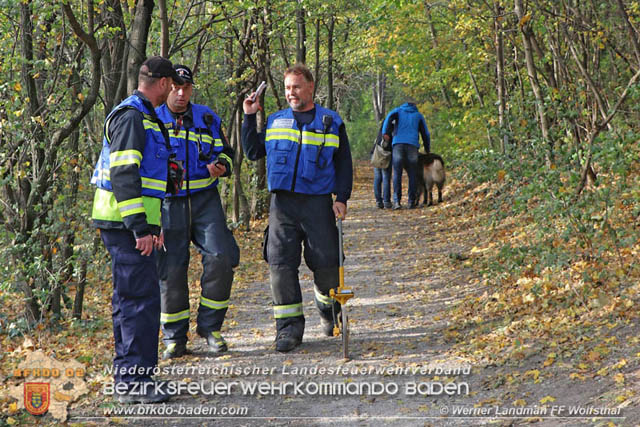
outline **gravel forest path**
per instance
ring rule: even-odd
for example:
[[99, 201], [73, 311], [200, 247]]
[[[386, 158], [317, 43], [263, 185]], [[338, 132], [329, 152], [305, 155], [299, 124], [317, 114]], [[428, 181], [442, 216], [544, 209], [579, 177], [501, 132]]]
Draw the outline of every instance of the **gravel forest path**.
[[[238, 269], [223, 333], [231, 349], [221, 357], [209, 353], [199, 337], [189, 343], [192, 353], [180, 359], [161, 363], [161, 367], [175, 370], [161, 378], [189, 383], [200, 382], [209, 393], [213, 382], [220, 387], [214, 395], [201, 393], [195, 396], [185, 392], [170, 401], [163, 415], [155, 417], [128, 418], [123, 422], [141, 425], [331, 425], [414, 426], [432, 425], [527, 424], [533, 420], [539, 425], [592, 425], [589, 419], [559, 418], [549, 412], [552, 405], [592, 404], [604, 391], [604, 385], [591, 382], [571, 383], [568, 379], [552, 378], [538, 384], [531, 380], [509, 385], [505, 367], [474, 363], [457, 347], [447, 309], [467, 296], [481, 294], [486, 291], [473, 267], [470, 253], [479, 240], [486, 239], [481, 215], [471, 215], [473, 189], [451, 178], [445, 189], [444, 202], [437, 206], [395, 211], [375, 208], [371, 186], [372, 172], [366, 163], [359, 162], [348, 217], [344, 222], [345, 262], [345, 283], [356, 295], [348, 304], [350, 317], [350, 360], [343, 360], [341, 339], [321, 336], [319, 317], [313, 302], [313, 284], [310, 271], [303, 265], [300, 271], [306, 321], [306, 330], [303, 343], [291, 353], [280, 354], [273, 349], [275, 332], [266, 264], [261, 259], [261, 230], [265, 223], [254, 224], [252, 232], [236, 234], [242, 249], [241, 265]], [[198, 303], [197, 267], [193, 273], [191, 292], [192, 308]], [[217, 414], [187, 418], [183, 415], [200, 410], [202, 404]], [[550, 394], [562, 397], [556, 402], [548, 404], [546, 415], [539, 400]], [[541, 361], [525, 360], [519, 368], [520, 373], [534, 368]], [[522, 418], [504, 412], [520, 407]], [[84, 412], [83, 408], [75, 408], [70, 421]], [[178, 369], [196, 369], [181, 374]], [[209, 370], [204, 375], [198, 369]]]

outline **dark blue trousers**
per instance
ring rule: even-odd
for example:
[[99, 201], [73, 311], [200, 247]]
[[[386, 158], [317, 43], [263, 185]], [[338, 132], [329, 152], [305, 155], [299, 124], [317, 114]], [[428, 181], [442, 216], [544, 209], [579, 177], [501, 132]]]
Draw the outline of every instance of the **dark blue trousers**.
[[[139, 250], [135, 249], [136, 242], [133, 233], [127, 230], [101, 229], [101, 237], [112, 258], [112, 275], [113, 281], [112, 314], [115, 348], [114, 368], [115, 372], [114, 378], [116, 382], [149, 381], [158, 360], [158, 339], [160, 323], [160, 291], [155, 259], [155, 251], [149, 256], [142, 256]], [[132, 368], [137, 370], [143, 367], [143, 372], [121, 372]]]
[[374, 168], [374, 195], [377, 203], [383, 203], [389, 205], [391, 204], [390, 185], [391, 179], [392, 163], [390, 162], [389, 166], [385, 169]]
[[166, 251], [158, 251], [158, 270], [160, 279], [161, 301], [161, 319], [164, 343], [186, 343], [190, 316], [188, 273], [190, 257], [189, 245], [192, 241], [202, 256], [203, 273], [200, 280], [201, 294], [197, 320], [197, 330], [202, 336], [221, 329], [228, 308], [234, 273], [233, 268], [239, 264], [239, 249], [232, 233], [227, 227], [226, 220], [217, 188], [196, 192], [189, 197], [168, 197], [164, 199], [162, 209], [162, 221]]
[[392, 153], [393, 177], [393, 192], [394, 190], [393, 201], [400, 204], [402, 193], [402, 175], [403, 169], [407, 171], [408, 179], [408, 201], [409, 205], [416, 201], [417, 193], [417, 181], [416, 176], [418, 169], [418, 147], [408, 144], [399, 143], [393, 145]]

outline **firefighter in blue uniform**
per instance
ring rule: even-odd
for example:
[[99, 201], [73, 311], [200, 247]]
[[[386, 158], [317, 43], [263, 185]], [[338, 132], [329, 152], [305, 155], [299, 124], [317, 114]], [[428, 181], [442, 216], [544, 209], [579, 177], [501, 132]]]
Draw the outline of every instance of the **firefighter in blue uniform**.
[[189, 246], [192, 241], [202, 256], [203, 273], [200, 280], [201, 292], [197, 320], [197, 333], [206, 339], [209, 349], [215, 352], [227, 351], [227, 345], [220, 332], [228, 306], [233, 277], [233, 268], [239, 264], [239, 248], [227, 225], [218, 190], [218, 177], [230, 176], [234, 153], [222, 132], [220, 119], [208, 106], [190, 103], [194, 80], [191, 71], [186, 65], [174, 65], [174, 69], [186, 81], [181, 85], [174, 85], [166, 103], [155, 110], [169, 132], [172, 150], [185, 169], [185, 178], [179, 193], [165, 197], [162, 209], [162, 222], [166, 252], [160, 252], [158, 259], [161, 293], [161, 321], [164, 341], [166, 348], [162, 358], [167, 359], [181, 356], [186, 353], [187, 333], [189, 329], [189, 294], [187, 274], [189, 263]]
[[132, 383], [149, 383], [158, 359], [158, 335], [160, 323], [160, 292], [154, 249], [162, 248], [161, 219], [161, 203], [166, 193], [170, 155], [169, 137], [162, 123], [157, 117], [154, 108], [165, 101], [174, 83], [183, 83], [169, 60], [159, 57], [151, 57], [142, 64], [138, 77], [138, 89], [120, 104], [107, 116], [104, 128], [103, 147], [91, 181], [96, 185], [92, 216], [94, 226], [100, 230], [101, 237], [112, 258], [113, 293], [112, 298], [112, 315], [115, 345], [114, 374], [115, 383], [127, 383], [127, 391], [117, 396], [121, 403], [154, 403], [168, 400], [168, 395], [156, 392], [154, 387], [134, 387]]
[[[284, 71], [285, 95], [290, 107], [270, 115], [267, 120], [266, 133], [256, 130], [256, 113], [260, 103], [250, 97], [245, 100], [243, 106], [245, 114], [242, 130], [242, 144], [247, 157], [252, 161], [267, 156], [267, 174], [269, 189], [272, 193], [267, 236], [265, 244], [265, 258], [269, 265], [274, 314], [276, 321], [276, 351], [289, 352], [302, 342], [305, 324], [298, 273], [303, 243], [305, 262], [314, 274], [315, 301], [320, 313], [322, 328], [325, 335], [332, 336], [334, 317], [340, 310], [339, 304], [329, 297], [329, 290], [338, 286], [338, 235], [335, 217], [345, 218], [352, 187], [352, 160], [344, 123], [337, 113], [313, 103], [313, 76], [306, 66], [298, 64]], [[332, 193], [337, 195], [333, 202]]]

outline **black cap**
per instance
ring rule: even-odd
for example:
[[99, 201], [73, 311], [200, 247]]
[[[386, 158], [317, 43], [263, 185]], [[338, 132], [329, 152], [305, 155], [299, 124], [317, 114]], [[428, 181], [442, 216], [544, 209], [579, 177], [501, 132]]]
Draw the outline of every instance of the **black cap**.
[[173, 67], [176, 72], [185, 82], [189, 83], [194, 84], [193, 75], [191, 70], [188, 66], [179, 64], [174, 64]]
[[160, 56], [153, 56], [144, 61], [142, 65], [147, 67], [148, 71], [145, 73], [150, 77], [160, 78], [165, 77], [171, 77], [176, 84], [184, 84], [185, 81], [177, 74], [173, 67], [172, 63], [167, 59]]

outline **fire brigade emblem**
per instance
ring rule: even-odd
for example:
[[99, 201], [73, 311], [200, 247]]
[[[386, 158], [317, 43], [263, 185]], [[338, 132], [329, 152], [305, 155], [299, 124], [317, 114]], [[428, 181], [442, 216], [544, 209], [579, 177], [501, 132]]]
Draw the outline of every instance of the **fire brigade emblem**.
[[41, 415], [47, 412], [50, 402], [50, 383], [24, 383], [24, 405], [28, 412], [34, 415]]

